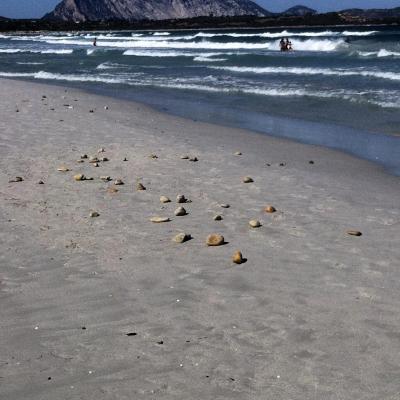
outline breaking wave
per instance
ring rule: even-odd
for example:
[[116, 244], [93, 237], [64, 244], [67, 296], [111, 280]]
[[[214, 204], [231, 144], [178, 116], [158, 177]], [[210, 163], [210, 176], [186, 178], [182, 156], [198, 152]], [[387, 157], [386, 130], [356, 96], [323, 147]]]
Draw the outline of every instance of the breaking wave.
[[222, 70], [238, 73], [267, 74], [282, 74], [305, 75], [344, 76], [356, 76], [376, 78], [400, 81], [400, 73], [377, 71], [359, 70], [337, 69], [310, 68], [292, 67], [228, 67], [230, 66], [216, 67], [211, 66], [207, 68], [213, 69]]

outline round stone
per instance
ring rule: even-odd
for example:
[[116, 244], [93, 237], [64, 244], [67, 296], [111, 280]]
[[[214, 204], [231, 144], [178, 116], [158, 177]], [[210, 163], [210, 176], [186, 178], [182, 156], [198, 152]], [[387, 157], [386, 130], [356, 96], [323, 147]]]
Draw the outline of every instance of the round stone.
[[239, 151], [238, 151], [233, 154], [237, 156], [239, 156], [243, 154]]
[[212, 218], [216, 221], [220, 221], [223, 220], [223, 217], [220, 215], [216, 215]]
[[256, 220], [251, 220], [250, 219], [249, 224], [252, 228], [256, 228], [261, 227], [261, 225], [260, 221]]
[[99, 217], [100, 215], [97, 211], [93, 211], [91, 212], [90, 213], [90, 217], [92, 218]]
[[218, 234], [210, 234], [206, 239], [206, 244], [209, 246], [219, 246], [224, 244], [225, 242], [224, 238], [222, 235]]
[[264, 210], [267, 213], [275, 213], [276, 211], [275, 207], [274, 207], [270, 205], [269, 205], [265, 207]]
[[161, 196], [160, 198], [160, 202], [163, 203], [168, 203], [172, 201], [166, 196]]
[[174, 235], [173, 241], [177, 243], [183, 243], [191, 239], [191, 235], [189, 234], [184, 233], [180, 233], [175, 236]]
[[242, 264], [244, 261], [242, 254], [240, 251], [236, 251], [233, 255], [232, 257], [232, 261], [236, 264]]
[[175, 210], [174, 214], [177, 216], [184, 216], [188, 213], [187, 212], [184, 207], [179, 207]]
[[247, 176], [243, 178], [243, 183], [251, 183], [255, 181], [251, 178], [251, 177]]
[[82, 181], [86, 179], [85, 176], [86, 175], [80, 174], [75, 174], [77, 175], [73, 175], [75, 176], [73, 177], [75, 181]]

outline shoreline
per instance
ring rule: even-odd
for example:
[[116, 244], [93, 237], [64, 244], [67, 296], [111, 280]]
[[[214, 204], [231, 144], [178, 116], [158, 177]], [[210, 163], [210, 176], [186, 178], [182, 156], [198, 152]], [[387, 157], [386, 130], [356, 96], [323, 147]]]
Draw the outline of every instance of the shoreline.
[[[198, 118], [190, 118], [187, 112], [177, 111], [176, 105], [166, 111], [164, 106], [155, 102], [149, 102], [142, 97], [138, 99], [128, 95], [112, 94], [116, 89], [108, 88], [99, 88], [82, 85], [74, 85], [69, 82], [41, 82], [36, 80], [23, 78], [17, 79], [10, 77], [1, 77], [0, 79], [23, 82], [29, 82], [35, 84], [74, 89], [85, 93], [129, 103], [146, 107], [151, 111], [177, 118], [194, 122], [200, 122], [225, 128], [232, 129], [277, 139], [321, 148], [339, 152], [370, 163], [384, 169], [385, 173], [398, 177], [400, 173], [400, 166], [393, 163], [396, 158], [395, 154], [388, 156], [386, 154], [387, 149], [392, 148], [390, 142], [397, 145], [399, 135], [380, 132], [371, 132], [326, 121], [319, 122], [312, 120], [293, 118], [287, 116], [270, 114], [266, 115], [255, 113], [254, 118], [258, 120], [256, 124], [250, 127], [246, 122], [238, 123], [226, 118], [207, 122], [205, 117], [200, 114]], [[261, 127], [264, 123], [274, 128], [276, 132], [267, 132]], [[325, 137], [309, 134], [313, 131], [317, 133], [318, 129], [325, 131]], [[371, 146], [375, 149], [380, 149], [378, 153], [368, 153]], [[360, 152], [362, 142], [365, 146], [365, 150]], [[302, 127], [303, 133], [299, 133], [299, 127]], [[222, 111], [226, 111], [222, 106], [218, 105]], [[296, 128], [295, 136], [291, 133]], [[381, 161], [384, 157], [388, 157], [385, 161]], [[384, 145], [384, 141], [389, 142]]]
[[[80, 90], [41, 83], [0, 79], [3, 95], [0, 99], [0, 252], [0, 394], [10, 400], [99, 399], [182, 399], [255, 400], [268, 398], [302, 400], [312, 398], [356, 400], [394, 399], [400, 392], [399, 330], [400, 284], [398, 237], [400, 233], [399, 180], [375, 164], [337, 151], [241, 130], [188, 120], [161, 113], [145, 105], [92, 94]], [[205, 240], [211, 232], [223, 235], [226, 243], [219, 247], [206, 247]], [[239, 249], [247, 261], [240, 265], [232, 263], [232, 254]], [[183, 231], [193, 238], [179, 245], [171, 239]], [[108, 158], [93, 165], [80, 155]], [[171, 220], [157, 225], [148, 220], [157, 215]], [[182, 204], [188, 215], [176, 217], [174, 209]], [[183, 193], [190, 202], [177, 205], [175, 198]], [[82, 174], [94, 180], [74, 181], [75, 174]], [[260, 228], [249, 228], [251, 219], [260, 220]], [[277, 208], [274, 214], [263, 211], [267, 204]], [[160, 203], [160, 196], [169, 196], [171, 203]], [[182, 154], [198, 158], [196, 162], [181, 158]], [[350, 229], [363, 233], [358, 237], [347, 234]], [[124, 185], [113, 186], [114, 179], [123, 179]], [[243, 183], [244, 176], [250, 176], [255, 182]], [[19, 175], [24, 181], [9, 182]], [[147, 190], [136, 190], [139, 182]], [[99, 176], [111, 176], [105, 183]], [[213, 220], [218, 213], [223, 220]]]

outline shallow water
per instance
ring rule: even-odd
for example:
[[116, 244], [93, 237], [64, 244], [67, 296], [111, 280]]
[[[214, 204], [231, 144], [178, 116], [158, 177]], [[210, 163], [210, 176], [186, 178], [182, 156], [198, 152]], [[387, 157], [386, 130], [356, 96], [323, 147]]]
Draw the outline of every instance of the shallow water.
[[[60, 33], [36, 35], [0, 35], [0, 77], [16, 77], [76, 85], [109, 94], [142, 101], [178, 115], [247, 128], [341, 149], [371, 160], [380, 162], [392, 171], [400, 170], [400, 117], [400, 28], [365, 27], [349, 28], [340, 27], [325, 29], [306, 28], [298, 29], [150, 32], [132, 32]], [[290, 37], [295, 51], [282, 54], [279, 49], [280, 37]], [[97, 36], [97, 48], [91, 45]]]

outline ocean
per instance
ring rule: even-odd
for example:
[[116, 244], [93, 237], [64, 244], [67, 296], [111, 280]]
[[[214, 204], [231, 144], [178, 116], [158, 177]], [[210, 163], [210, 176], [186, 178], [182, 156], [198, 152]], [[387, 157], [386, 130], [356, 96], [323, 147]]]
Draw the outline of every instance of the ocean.
[[[7, 34], [0, 35], [0, 77], [21, 78], [78, 87], [99, 93], [142, 102], [172, 114], [199, 120], [243, 128], [313, 144], [336, 148], [381, 164], [391, 172], [400, 175], [400, 27], [355, 27], [278, 29], [197, 30], [148, 32], [118, 32]], [[281, 52], [278, 43], [283, 36], [292, 41], [294, 52]], [[97, 37], [97, 47], [92, 45]]]

